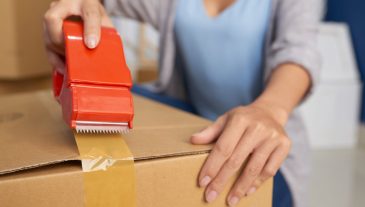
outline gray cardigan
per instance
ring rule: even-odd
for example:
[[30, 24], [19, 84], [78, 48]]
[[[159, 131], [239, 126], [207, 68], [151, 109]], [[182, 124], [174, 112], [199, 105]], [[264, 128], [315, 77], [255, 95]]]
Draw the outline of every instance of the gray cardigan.
[[[322, 8], [323, 4], [322, 0], [272, 0], [271, 23], [266, 39], [265, 50], [265, 79], [281, 64], [290, 62], [300, 65], [307, 70], [311, 77], [312, 81], [312, 89], [316, 85], [320, 66], [320, 60], [316, 45], [317, 28], [322, 14]], [[177, 98], [184, 99], [185, 95], [184, 87], [181, 72], [175, 66], [175, 44], [173, 27], [174, 27], [175, 10], [176, 0], [104, 0], [105, 6], [109, 14], [115, 16], [122, 16], [151, 24], [154, 27], [160, 32], [159, 80], [147, 86], [151, 90], [157, 92], [164, 93]], [[307, 206], [307, 187], [309, 171], [309, 146], [305, 129], [298, 113], [294, 111], [289, 120], [286, 127], [287, 132], [292, 141], [292, 149], [288, 157], [282, 166], [281, 170], [285, 177], [293, 194], [294, 203], [296, 207], [302, 207]]]

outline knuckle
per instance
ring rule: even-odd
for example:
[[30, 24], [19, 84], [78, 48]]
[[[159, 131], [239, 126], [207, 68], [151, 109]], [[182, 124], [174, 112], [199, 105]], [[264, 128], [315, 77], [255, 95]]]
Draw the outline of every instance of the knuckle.
[[49, 22], [49, 23], [55, 21], [57, 19], [57, 15], [54, 13], [50, 11], [47, 11], [44, 15], [44, 21]]
[[277, 130], [273, 128], [271, 128], [267, 130], [270, 138], [275, 139], [280, 136], [279, 135], [279, 134]]
[[252, 186], [257, 188], [258, 189], [267, 178], [265, 178], [262, 176], [260, 177], [253, 182], [252, 185]]
[[216, 121], [218, 122], [222, 122], [225, 118], [225, 115], [222, 115], [218, 117]]
[[273, 168], [268, 167], [264, 169], [263, 172], [263, 176], [265, 179], [275, 176], [276, 172], [277, 171]]
[[251, 165], [253, 166], [249, 166], [247, 170], [247, 174], [252, 177], [256, 177], [258, 176], [260, 172], [260, 168], [259, 165]]
[[49, 6], [49, 8], [50, 8], [54, 7], [57, 3], [57, 1], [52, 1]]
[[235, 112], [237, 113], [232, 113], [230, 116], [231, 121], [234, 123], [236, 123], [240, 125], [244, 124], [246, 121], [245, 115], [244, 117], [243, 114], [239, 112]]
[[215, 124], [216, 125], [221, 127], [225, 124], [226, 116], [227, 115], [223, 115], [219, 117], [218, 117], [216, 121], [214, 122]]
[[259, 121], [253, 121], [251, 125], [251, 126], [253, 130], [253, 131], [261, 133], [261, 132], [265, 130], [267, 131], [271, 130], [267, 128], [263, 122]]
[[267, 155], [265, 153], [259, 152], [254, 151], [256, 159], [255, 160], [255, 164], [253, 164], [259, 168], [259, 166], [263, 166], [267, 159]]
[[230, 148], [218, 143], [218, 144], [215, 145], [215, 152], [221, 156], [225, 158], [227, 158], [231, 155], [231, 151]]
[[268, 137], [268, 140], [272, 145], [277, 146], [280, 144], [281, 144], [281, 140], [279, 136], [275, 136], [275, 135], [271, 133], [272, 134], [270, 134], [266, 137]]
[[244, 197], [245, 196], [245, 192], [243, 188], [241, 188], [243, 187], [239, 185], [233, 190], [233, 194], [239, 197], [240, 198]]
[[57, 53], [57, 46], [55, 46], [61, 44], [61, 40], [59, 38], [56, 34], [50, 33], [49, 36], [49, 40], [47, 40], [46, 45], [48, 48], [49, 49], [54, 52]]
[[287, 138], [282, 139], [282, 143], [281, 141], [282, 146], [288, 149], [291, 148], [291, 144], [292, 144], [291, 140]]
[[242, 163], [241, 160], [235, 157], [231, 157], [227, 162], [226, 167], [232, 170], [238, 170], [241, 166]]
[[220, 191], [220, 190], [224, 184], [224, 180], [223, 180], [219, 177], [218, 177], [215, 179], [214, 180], [210, 185], [209, 188], [216, 191]]
[[84, 18], [92, 18], [99, 17], [100, 15], [100, 13], [98, 9], [96, 8], [87, 8], [83, 10], [83, 14]]

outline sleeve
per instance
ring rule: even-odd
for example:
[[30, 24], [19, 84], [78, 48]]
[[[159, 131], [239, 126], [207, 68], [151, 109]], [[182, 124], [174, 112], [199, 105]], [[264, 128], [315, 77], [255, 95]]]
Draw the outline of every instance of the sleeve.
[[104, 0], [104, 5], [106, 10], [109, 15], [114, 16], [121, 16], [150, 24], [155, 28], [158, 29], [159, 16], [160, 12], [161, 2], [160, 0]]
[[271, 41], [268, 52], [266, 78], [280, 65], [286, 63], [293, 63], [301, 66], [308, 72], [311, 78], [311, 87], [309, 93], [317, 83], [319, 78], [319, 71], [321, 66], [320, 55], [317, 46], [317, 42], [316, 42], [319, 24], [322, 17], [324, 4], [322, 0], [279, 0], [277, 12], [274, 16], [274, 28]]

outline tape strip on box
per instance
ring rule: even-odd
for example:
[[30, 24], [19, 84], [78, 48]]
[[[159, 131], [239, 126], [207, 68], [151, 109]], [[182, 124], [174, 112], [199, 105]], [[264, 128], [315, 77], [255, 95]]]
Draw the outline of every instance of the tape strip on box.
[[121, 206], [136, 207], [135, 171], [133, 157], [121, 134], [86, 134], [73, 132], [77, 143], [82, 162], [85, 194], [85, 207], [119, 207]]

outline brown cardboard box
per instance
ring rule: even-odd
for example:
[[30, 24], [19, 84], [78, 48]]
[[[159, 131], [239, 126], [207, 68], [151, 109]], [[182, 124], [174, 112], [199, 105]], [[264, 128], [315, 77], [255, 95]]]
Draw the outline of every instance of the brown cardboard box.
[[40, 77], [22, 80], [0, 80], [0, 95], [13, 94], [13, 93], [30, 92], [39, 90], [50, 89], [52, 86], [52, 82], [51, 77], [47, 76], [43, 77]]
[[[83, 206], [83, 180], [78, 151], [72, 133], [65, 125], [61, 117], [60, 108], [53, 98], [49, 91], [9, 96], [1, 99], [0, 116], [0, 203], [2, 207], [50, 207], [71, 207]], [[137, 207], [190, 207], [209, 206], [214, 207], [225, 206], [225, 198], [229, 185], [221, 196], [212, 204], [208, 205], [203, 202], [203, 190], [197, 187], [197, 176], [201, 166], [211, 148], [211, 145], [196, 146], [189, 143], [190, 135], [208, 125], [208, 121], [163, 105], [135, 96], [135, 127], [131, 133], [124, 137], [135, 159], [137, 197]], [[238, 206], [245, 207], [271, 207], [272, 191], [272, 180], [268, 180], [254, 195], [242, 200]]]
[[137, 69], [136, 80], [137, 83], [143, 83], [155, 81], [158, 77], [158, 68], [157, 64], [150, 63], [148, 64], [144, 64], [140, 65]]
[[0, 52], [0, 61], [1, 65], [0, 72], [0, 79], [20, 79], [50, 74], [50, 67], [47, 62], [43, 44], [42, 36], [43, 26], [42, 22], [43, 16], [49, 5], [52, 0], [25, 0], [1, 0], [0, 3]]
[[136, 82], [139, 83], [145, 83], [155, 81], [158, 77], [158, 72], [156, 67], [139, 67], [137, 71], [137, 78]]

